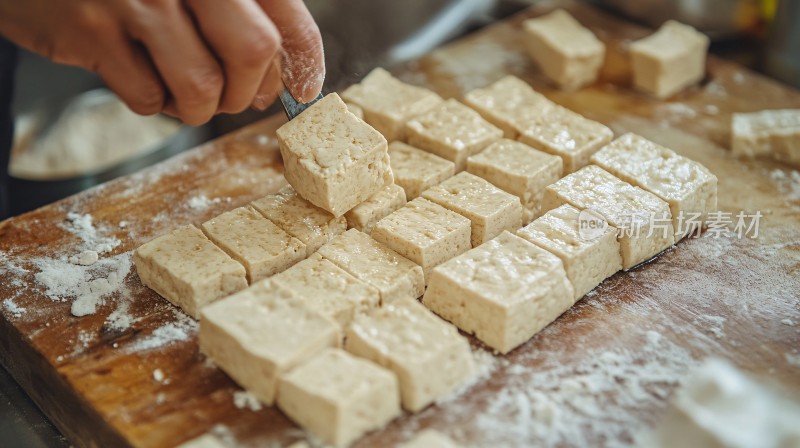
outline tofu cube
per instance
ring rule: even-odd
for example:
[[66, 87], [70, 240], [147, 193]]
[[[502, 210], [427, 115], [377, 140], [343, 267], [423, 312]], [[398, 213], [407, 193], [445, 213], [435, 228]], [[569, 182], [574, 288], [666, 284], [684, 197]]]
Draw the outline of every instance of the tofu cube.
[[569, 204], [581, 210], [590, 210], [603, 217], [607, 223], [619, 229], [618, 236], [624, 269], [629, 269], [652, 258], [674, 244], [674, 230], [669, 204], [651, 193], [622, 181], [596, 165], [590, 165], [570, 175], [547, 187], [543, 201], [543, 211], [548, 211], [565, 204]]
[[575, 294], [573, 298], [577, 301], [607, 278], [623, 268], [620, 247], [617, 239], [617, 229], [611, 225], [593, 232], [583, 231], [579, 228], [581, 211], [570, 205], [566, 204], [549, 211], [519, 231], [517, 235], [559, 257], [562, 262]]
[[435, 315], [415, 299], [407, 297], [380, 308], [367, 315], [358, 316], [347, 331], [346, 350], [355, 355], [369, 360], [394, 372], [399, 380], [402, 406], [411, 412], [418, 412], [471, 378], [475, 372], [475, 368], [469, 344], [456, 328]]
[[503, 133], [500, 129], [485, 120], [475, 111], [455, 100], [450, 99], [422, 115], [415, 117], [407, 123], [405, 128], [406, 140], [409, 144], [430, 152], [454, 163], [456, 172], [463, 171], [466, 166], [466, 159], [470, 156], [479, 152], [492, 143], [502, 137]]
[[423, 302], [427, 307], [465, 332], [473, 334], [488, 346], [501, 353], [507, 353], [525, 342], [554, 320], [573, 304], [574, 293], [565, 273], [561, 260], [556, 256], [509, 232], [503, 232], [500, 236], [438, 266], [433, 272]]
[[380, 305], [380, 292], [375, 288], [363, 282], [335, 265], [317, 253], [282, 272], [270, 278], [275, 286], [287, 290], [301, 298], [306, 307], [336, 321], [342, 328], [346, 328], [356, 314], [366, 312]]
[[467, 171], [490, 182], [505, 191], [517, 196], [523, 204], [523, 224], [527, 224], [538, 216], [545, 187], [559, 180], [562, 174], [563, 164], [561, 157], [548, 154], [534, 149], [522, 143], [507, 139], [503, 139], [494, 143], [480, 153], [470, 157], [467, 163]]
[[603, 124], [590, 120], [570, 110], [552, 103], [550, 106], [539, 109], [539, 115], [530, 117], [525, 126], [520, 128], [520, 141], [536, 149], [561, 157], [565, 174], [571, 173], [589, 164], [591, 156], [601, 148], [612, 140], [613, 132]]
[[380, 133], [348, 111], [347, 107], [335, 92], [323, 98], [294, 119], [279, 128], [277, 134], [285, 169], [284, 174], [287, 180], [302, 197], [317, 206], [339, 217], [393, 181], [387, 150], [389, 144]]
[[385, 187], [366, 200], [349, 211], [345, 215], [349, 229], [350, 227], [369, 234], [376, 223], [383, 218], [406, 204], [406, 200], [405, 191], [398, 185], [392, 184]]
[[429, 111], [443, 101], [441, 97], [428, 89], [404, 83], [382, 68], [374, 68], [361, 82], [346, 89], [341, 95], [345, 100], [358, 106], [363, 110], [365, 121], [374, 127], [390, 141], [402, 139], [404, 127], [407, 121], [416, 116]]
[[770, 156], [778, 160], [800, 167], [800, 109], [784, 109], [780, 110], [767, 110], [750, 113], [734, 113], [732, 120], [732, 135], [731, 148], [734, 155], [747, 157], [764, 156]]
[[232, 210], [203, 223], [201, 227], [206, 236], [235, 260], [242, 264], [246, 268], [248, 283], [253, 283], [282, 271], [306, 257], [306, 249], [305, 244], [288, 234], [251, 207], [247, 206]]
[[152, 240], [135, 250], [133, 260], [142, 283], [194, 318], [198, 318], [201, 307], [248, 287], [245, 268], [216, 246], [196, 227], [189, 225], [175, 230]]
[[394, 373], [373, 363], [356, 357], [340, 349], [329, 349], [281, 377], [277, 402], [280, 409], [290, 418], [328, 444], [338, 447], [345, 447], [369, 432], [383, 427], [401, 414], [398, 381]]
[[455, 163], [423, 150], [411, 146], [401, 142], [396, 141], [389, 144], [390, 163], [395, 179], [395, 183], [404, 189], [407, 200], [414, 200], [425, 190], [441, 182], [455, 174]]
[[352, 103], [346, 103], [346, 105], [349, 111], [358, 118], [362, 120], [364, 120], [364, 112], [362, 108]]
[[487, 181], [467, 172], [463, 172], [427, 190], [422, 195], [425, 199], [440, 205], [469, 219], [471, 223], [471, 246], [475, 247], [497, 236], [505, 230], [514, 232], [522, 226], [522, 206], [519, 198], [498, 188]]
[[287, 186], [276, 194], [266, 196], [251, 203], [252, 207], [283, 230], [306, 245], [306, 256], [309, 256], [315, 252], [323, 245], [346, 230], [347, 224], [344, 216], [337, 218], [328, 212], [319, 208], [302, 198], [291, 186]]
[[459, 448], [459, 446], [449, 438], [443, 434], [435, 430], [430, 429], [426, 429], [416, 434], [412, 439], [398, 446], [398, 448]]
[[543, 16], [523, 21], [524, 43], [531, 57], [539, 66], [549, 79], [565, 90], [573, 90], [595, 81], [602, 66], [605, 54], [605, 45], [588, 29], [583, 26], [566, 11], [559, 9]]
[[656, 33], [634, 42], [630, 46], [633, 74], [633, 84], [638, 89], [659, 98], [666, 98], [702, 80], [705, 75], [706, 56], [710, 39], [690, 26], [671, 20], [663, 24]]
[[236, 382], [267, 405], [272, 405], [275, 399], [279, 376], [329, 347], [340, 347], [341, 337], [339, 326], [322, 315], [307, 309], [301, 300], [285, 290], [277, 288], [268, 279], [257, 283], [245, 290], [205, 307], [201, 312], [199, 335], [200, 349]]
[[706, 220], [707, 214], [716, 211], [717, 203], [717, 178], [709, 170], [699, 163], [677, 154], [671, 150], [632, 133], [628, 133], [615, 140], [593, 156], [592, 163], [599, 166], [622, 180], [652, 193], [668, 203], [671, 211], [676, 241], [691, 233]]
[[512, 75], [508, 75], [485, 88], [478, 88], [467, 93], [464, 98], [464, 102], [469, 106], [480, 113], [483, 118], [503, 130], [505, 138], [512, 139], [518, 138], [521, 129], [526, 127], [528, 121], [540, 117], [540, 109], [552, 105], [551, 101], [533, 89], [524, 81]]
[[360, 280], [372, 286], [380, 291], [381, 303], [385, 305], [404, 297], [420, 298], [424, 290], [424, 275], [421, 267], [383, 244], [376, 241], [368, 235], [355, 229], [350, 229], [321, 248], [318, 252], [321, 256]]
[[428, 275], [435, 266], [471, 248], [470, 237], [471, 223], [468, 219], [439, 205], [422, 198], [417, 198], [377, 223], [371, 235], [377, 241], [387, 246], [422, 267], [427, 282]]

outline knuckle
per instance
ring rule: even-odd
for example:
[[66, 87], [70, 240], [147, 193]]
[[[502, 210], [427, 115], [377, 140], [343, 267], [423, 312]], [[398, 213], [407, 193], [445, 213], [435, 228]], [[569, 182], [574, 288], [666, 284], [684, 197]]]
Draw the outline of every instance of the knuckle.
[[280, 46], [279, 37], [276, 33], [272, 33], [266, 30], [262, 30], [254, 33], [244, 42], [238, 48], [239, 55], [238, 60], [242, 65], [249, 68], [254, 67], [260, 67], [273, 58], [277, 52]]
[[211, 101], [215, 101], [219, 98], [224, 84], [224, 80], [222, 75], [218, 70], [210, 69], [194, 72], [186, 81], [184, 86], [185, 94], [184, 103], [191, 106], [203, 105]]
[[126, 102], [126, 103], [130, 109], [138, 114], [145, 115], [152, 115], [162, 111], [164, 104], [164, 93], [161, 87], [149, 86], [142, 89], [133, 97]]

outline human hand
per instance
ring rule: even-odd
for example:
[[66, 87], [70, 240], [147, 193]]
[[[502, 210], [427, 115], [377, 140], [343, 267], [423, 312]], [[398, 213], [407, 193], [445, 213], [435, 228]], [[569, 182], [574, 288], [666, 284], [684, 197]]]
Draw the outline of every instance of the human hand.
[[295, 97], [302, 101], [310, 101], [320, 93], [325, 73], [323, 47], [318, 27], [301, 0], [24, 0], [0, 0], [0, 34], [27, 49], [61, 63], [79, 66], [98, 73], [106, 83], [135, 112], [147, 115], [163, 111], [193, 125], [205, 123], [217, 113], [238, 113], [250, 106], [263, 109], [271, 104], [284, 84]]

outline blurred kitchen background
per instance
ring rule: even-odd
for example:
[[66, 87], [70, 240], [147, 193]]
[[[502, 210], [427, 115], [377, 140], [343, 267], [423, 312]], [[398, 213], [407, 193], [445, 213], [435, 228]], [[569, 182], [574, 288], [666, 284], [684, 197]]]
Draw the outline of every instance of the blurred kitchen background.
[[[18, 135], [10, 170], [13, 177], [10, 187], [12, 215], [27, 211], [119, 176], [133, 172], [186, 149], [279, 111], [277, 104], [263, 114], [251, 111], [235, 116], [221, 116], [200, 128], [190, 128], [164, 117], [138, 117], [107, 92], [97, 77], [82, 70], [53, 64], [32, 54], [23, 54], [18, 68], [15, 107]], [[319, 24], [325, 41], [327, 65], [326, 91], [337, 90], [359, 79], [375, 66], [390, 66], [419, 56], [444, 43], [531, 5], [535, 0], [305, 0]], [[738, 62], [800, 88], [800, 0], [595, 0], [597, 6], [655, 28], [671, 17], [692, 25], [712, 36], [711, 52]], [[8, 375], [0, 368], [0, 446], [68, 446]]]
[[[24, 53], [18, 67], [15, 105], [17, 136], [10, 166], [11, 215], [16, 215], [125, 174], [131, 173], [193, 146], [279, 111], [276, 106], [264, 113], [250, 111], [234, 116], [219, 116], [207, 125], [197, 128], [185, 127], [166, 117], [139, 117], [132, 113], [105, 89], [96, 76], [79, 69], [57, 65], [33, 54]], [[529, 6], [534, 0], [307, 0], [307, 5], [319, 23], [325, 42], [327, 65], [326, 91], [336, 90], [358, 80], [374, 66], [390, 66], [421, 55], [441, 44]], [[711, 51], [782, 80], [800, 87], [800, 2], [792, 0], [594, 0], [596, 5], [655, 28], [670, 17], [692, 25], [712, 36]]]

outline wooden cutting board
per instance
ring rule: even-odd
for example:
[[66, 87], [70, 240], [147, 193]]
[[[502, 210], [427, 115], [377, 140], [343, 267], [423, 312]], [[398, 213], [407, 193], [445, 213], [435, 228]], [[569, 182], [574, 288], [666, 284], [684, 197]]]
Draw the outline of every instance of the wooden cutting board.
[[[509, 73], [522, 77], [554, 101], [612, 127], [617, 134], [632, 130], [707, 165], [719, 178], [720, 209], [729, 213], [761, 211], [758, 238], [719, 237], [709, 235], [683, 242], [643, 267], [613, 276], [529, 342], [503, 358], [477, 351], [484, 375], [469, 388], [416, 415], [407, 415], [360, 441], [359, 447], [392, 446], [428, 426], [470, 446], [624, 445], [657, 422], [671, 394], [694, 366], [707, 356], [720, 356], [797, 396], [800, 387], [800, 173], [766, 161], [746, 162], [733, 158], [727, 150], [731, 112], [800, 106], [800, 93], [725, 61], [710, 56], [706, 80], [669, 101], [656, 101], [629, 89], [630, 70], [625, 53], [628, 43], [651, 32], [571, 1], [549, 3], [477, 32], [395, 71], [403, 80], [430, 87], [446, 97], [458, 97], [471, 88], [484, 86]], [[234, 405], [235, 384], [198, 354], [195, 324], [141, 284], [130, 262], [130, 251], [152, 238], [188, 222], [197, 225], [215, 215], [276, 191], [285, 182], [273, 132], [283, 119], [276, 116], [140, 172], [0, 224], [0, 354], [3, 364], [75, 446], [170, 446], [210, 431], [227, 441], [256, 446], [282, 446], [304, 435], [276, 409], [252, 410]], [[607, 43], [609, 55], [599, 83], [571, 94], [552, 90], [521, 50], [517, 40], [520, 21], [562, 4]], [[111, 248], [89, 269], [70, 265], [65, 259], [86, 248]], [[103, 297], [95, 313], [74, 318], [68, 294], [78, 295], [84, 303]]]

